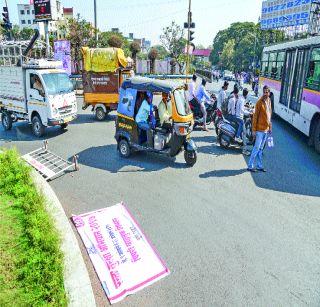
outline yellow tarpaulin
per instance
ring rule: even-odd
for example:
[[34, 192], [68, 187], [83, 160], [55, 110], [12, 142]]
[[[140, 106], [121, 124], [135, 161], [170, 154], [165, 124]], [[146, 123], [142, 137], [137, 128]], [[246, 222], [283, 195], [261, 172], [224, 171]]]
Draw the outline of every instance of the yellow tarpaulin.
[[118, 68], [127, 66], [127, 60], [122, 49], [118, 48], [96, 48], [82, 47], [82, 51], [84, 67], [84, 71], [101, 72], [115, 72]]

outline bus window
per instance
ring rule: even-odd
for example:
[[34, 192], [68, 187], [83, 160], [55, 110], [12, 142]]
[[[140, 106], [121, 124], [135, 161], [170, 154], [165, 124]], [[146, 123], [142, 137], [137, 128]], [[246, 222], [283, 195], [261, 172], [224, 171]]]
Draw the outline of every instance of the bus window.
[[268, 76], [268, 62], [269, 54], [265, 53], [264, 52], [262, 59], [262, 67], [261, 72], [263, 76]]
[[310, 61], [308, 74], [306, 82], [306, 87], [316, 90], [320, 90], [320, 48], [314, 48], [311, 55], [311, 59]]
[[282, 76], [284, 63], [285, 57], [285, 52], [279, 52], [277, 58], [277, 72], [275, 78], [279, 80], [281, 80]]
[[277, 57], [277, 53], [275, 52], [271, 53], [270, 52], [269, 61], [269, 66], [268, 70], [269, 72], [269, 76], [274, 79], [276, 78], [277, 72], [277, 65], [276, 61]]

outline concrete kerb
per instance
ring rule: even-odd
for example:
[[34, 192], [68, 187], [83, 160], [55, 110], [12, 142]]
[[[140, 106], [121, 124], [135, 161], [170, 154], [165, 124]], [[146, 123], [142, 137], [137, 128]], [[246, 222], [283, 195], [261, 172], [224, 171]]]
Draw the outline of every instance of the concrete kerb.
[[46, 200], [47, 209], [54, 219], [55, 225], [62, 237], [61, 249], [64, 255], [64, 283], [69, 302], [69, 306], [76, 307], [81, 306], [92, 307], [96, 305], [92, 288], [88, 272], [81, 253], [77, 240], [60, 202], [56, 195], [48, 183], [44, 179], [43, 177], [34, 170], [32, 170], [32, 177], [35, 184], [39, 191], [42, 192]]

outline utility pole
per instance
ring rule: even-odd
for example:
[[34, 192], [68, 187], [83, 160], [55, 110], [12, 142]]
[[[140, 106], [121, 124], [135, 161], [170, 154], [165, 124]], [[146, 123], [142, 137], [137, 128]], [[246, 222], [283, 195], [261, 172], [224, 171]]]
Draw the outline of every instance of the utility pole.
[[45, 33], [46, 49], [46, 57], [49, 58], [50, 58], [50, 50], [49, 33], [49, 21], [47, 20], [44, 21]]
[[187, 49], [186, 47], [187, 51], [187, 56], [186, 73], [186, 81], [187, 83], [187, 78], [189, 73], [190, 65], [189, 47], [190, 41], [190, 31], [191, 15], [191, 0], [189, 0], [188, 18], [188, 32]]
[[96, 0], [94, 0], [94, 23], [95, 31], [94, 29], [95, 33], [95, 37], [96, 47], [98, 43], [98, 37], [97, 22], [97, 9]]

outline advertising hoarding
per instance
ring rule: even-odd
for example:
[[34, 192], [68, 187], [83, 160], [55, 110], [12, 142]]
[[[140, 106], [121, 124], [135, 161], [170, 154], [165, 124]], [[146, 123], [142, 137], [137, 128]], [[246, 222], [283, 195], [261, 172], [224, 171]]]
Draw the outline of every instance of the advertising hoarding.
[[52, 14], [51, 5], [51, 1], [49, 0], [34, 0], [34, 4], [35, 16], [35, 20], [38, 21], [52, 20]]
[[54, 42], [54, 59], [62, 62], [62, 68], [69, 74], [67, 75], [71, 75], [71, 48], [70, 41], [64, 40], [59, 40]]
[[266, 0], [262, 2], [261, 27], [262, 30], [282, 28], [283, 27], [296, 26], [305, 25], [309, 23], [310, 15], [312, 0]]

